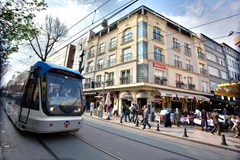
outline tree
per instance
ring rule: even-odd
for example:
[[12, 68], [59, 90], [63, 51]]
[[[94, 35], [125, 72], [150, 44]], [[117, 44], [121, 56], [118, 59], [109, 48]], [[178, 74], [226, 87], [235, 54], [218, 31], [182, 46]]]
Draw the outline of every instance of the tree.
[[47, 57], [52, 50], [54, 45], [63, 37], [67, 35], [68, 31], [67, 26], [60, 22], [59, 18], [54, 18], [50, 15], [48, 15], [45, 17], [45, 21], [43, 25], [41, 27], [40, 25], [39, 33], [34, 34], [33, 38], [29, 36], [28, 38], [29, 44], [35, 53], [42, 61], [46, 61]]
[[11, 53], [19, 51], [18, 50], [18, 46], [21, 41], [26, 40], [30, 37], [37, 34], [38, 30], [34, 27], [34, 22], [33, 20], [35, 16], [34, 12], [38, 12], [47, 8], [47, 5], [44, 0], [31, 0], [33, 1], [25, 0], [9, 0], [5, 2], [0, 2], [0, 13], [1, 17], [0, 22], [0, 58], [1, 66], [5, 63]]

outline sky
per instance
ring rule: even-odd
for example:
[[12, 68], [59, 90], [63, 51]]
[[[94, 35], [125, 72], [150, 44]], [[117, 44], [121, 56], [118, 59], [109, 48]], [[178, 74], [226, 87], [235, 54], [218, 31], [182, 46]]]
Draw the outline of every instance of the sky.
[[[142, 5], [144, 5], [153, 10], [196, 33], [202, 33], [220, 43], [224, 42], [236, 50], [240, 51], [233, 43], [233, 38], [237, 35], [228, 36], [230, 31], [240, 32], [240, 0], [138, 0], [138, 1], [109, 20], [110, 23], [127, 14]], [[67, 37], [60, 42], [61, 45], [56, 45], [54, 49], [56, 50], [79, 36], [78, 32], [82, 30], [93, 23], [96, 24], [104, 17], [108, 17], [107, 15], [122, 6], [134, 0], [60, 0], [45, 0], [48, 5], [47, 10], [36, 13], [36, 23], [41, 25], [45, 16], [50, 14], [54, 17], [58, 17], [68, 28], [72, 27], [69, 32]], [[17, 75], [19, 71], [21, 72], [25, 70], [35, 63], [39, 58], [32, 55], [32, 52], [21, 47], [18, 53], [12, 54], [9, 60], [11, 65], [8, 69], [8, 71], [4, 76], [1, 85], [5, 85], [12, 77], [13, 75]], [[214, 23], [209, 23], [209, 22], [217, 21]], [[223, 38], [216, 38], [218, 37], [225, 37]], [[72, 28], [75, 23], [76, 25]], [[207, 25], [200, 26], [204, 24]], [[224, 20], [219, 21], [220, 19]], [[89, 27], [86, 29], [89, 30]]]

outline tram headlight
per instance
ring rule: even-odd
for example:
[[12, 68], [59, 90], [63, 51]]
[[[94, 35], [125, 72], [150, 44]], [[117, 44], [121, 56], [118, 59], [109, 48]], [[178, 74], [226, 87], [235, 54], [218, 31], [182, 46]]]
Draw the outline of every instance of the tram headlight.
[[78, 112], [82, 111], [80, 110], [82, 109], [78, 108]]
[[54, 107], [50, 107], [50, 111], [53, 112], [55, 108]]

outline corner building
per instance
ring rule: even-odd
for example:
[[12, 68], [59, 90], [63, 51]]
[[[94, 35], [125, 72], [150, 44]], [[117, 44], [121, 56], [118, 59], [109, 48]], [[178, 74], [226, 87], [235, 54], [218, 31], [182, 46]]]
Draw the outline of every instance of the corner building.
[[[83, 74], [85, 78], [83, 83], [84, 93], [89, 102], [95, 102], [96, 107], [102, 96], [110, 92], [112, 101], [114, 105], [114, 109], [118, 109], [119, 115], [121, 112], [121, 107], [125, 104], [131, 105], [133, 103], [138, 103], [140, 106], [147, 105], [151, 106], [151, 112], [160, 109], [166, 108], [173, 109], [178, 108], [184, 111], [195, 111], [195, 108], [200, 108], [207, 104], [209, 100], [206, 96], [211, 95], [209, 85], [209, 77], [207, 69], [207, 65], [204, 45], [200, 39], [196, 35], [196, 34], [165, 17], [144, 6], [141, 6], [127, 15], [121, 18], [96, 34], [92, 32], [87, 45], [84, 63], [85, 68]], [[95, 81], [93, 89], [91, 86], [91, 80]]]

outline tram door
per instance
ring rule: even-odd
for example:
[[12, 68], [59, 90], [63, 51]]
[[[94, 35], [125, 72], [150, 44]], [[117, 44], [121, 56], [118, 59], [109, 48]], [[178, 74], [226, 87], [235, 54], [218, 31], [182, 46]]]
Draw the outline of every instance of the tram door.
[[38, 80], [36, 79], [29, 79], [26, 86], [25, 91], [21, 105], [19, 115], [19, 121], [23, 123], [27, 124], [28, 118], [30, 113], [30, 109], [39, 109], [39, 103], [40, 99], [39, 94]]

